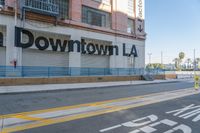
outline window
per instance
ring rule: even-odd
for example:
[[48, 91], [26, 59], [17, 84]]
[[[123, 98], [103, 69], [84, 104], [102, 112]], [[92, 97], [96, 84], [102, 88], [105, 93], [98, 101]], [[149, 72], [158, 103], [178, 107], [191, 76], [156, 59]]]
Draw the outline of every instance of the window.
[[129, 16], [133, 16], [134, 14], [134, 0], [128, 0], [128, 14]]
[[69, 0], [58, 0], [56, 1], [60, 3], [58, 3], [59, 7], [59, 17], [62, 19], [68, 19], [69, 17]]
[[59, 8], [59, 17], [62, 19], [68, 19], [69, 17], [69, 0], [47, 0], [50, 2], [54, 4], [57, 4]]
[[93, 0], [104, 4], [106, 4], [110, 5], [111, 4], [111, 0]]
[[4, 6], [5, 4], [5, 0], [0, 0], [0, 5]]
[[58, 6], [55, 2], [55, 0], [24, 0], [19, 2], [23, 2], [22, 3], [23, 8], [21, 8], [27, 10], [34, 12], [48, 15], [57, 16], [59, 12], [58, 11]]
[[135, 21], [132, 19], [128, 19], [127, 30], [128, 33], [134, 34], [135, 26]]
[[82, 22], [85, 23], [97, 26], [110, 28], [111, 26], [111, 24], [110, 20], [111, 22], [110, 14], [103, 11], [101, 11], [91, 8], [84, 6], [82, 8]]
[[58, 16], [63, 19], [64, 19], [68, 18], [69, 14], [69, 0], [24, 0], [24, 6], [27, 8], [31, 9], [31, 11], [34, 11], [38, 13], [38, 12], [40, 13], [44, 13], [48, 15], [51, 15]]

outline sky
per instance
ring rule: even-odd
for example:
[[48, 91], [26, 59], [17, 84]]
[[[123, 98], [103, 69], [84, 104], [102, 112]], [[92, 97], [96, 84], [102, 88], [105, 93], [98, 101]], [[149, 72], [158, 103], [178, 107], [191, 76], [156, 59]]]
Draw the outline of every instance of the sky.
[[194, 48], [196, 52], [196, 57], [200, 57], [200, 0], [145, 0], [145, 29], [147, 34], [146, 47], [146, 63], [149, 63], [149, 58], [148, 53], [152, 53], [151, 58], [151, 63], [161, 63], [161, 50], [163, 53], [163, 64], [171, 63], [174, 58], [178, 57], [179, 52], [184, 52], [186, 55], [185, 59], [189, 58], [194, 59]]

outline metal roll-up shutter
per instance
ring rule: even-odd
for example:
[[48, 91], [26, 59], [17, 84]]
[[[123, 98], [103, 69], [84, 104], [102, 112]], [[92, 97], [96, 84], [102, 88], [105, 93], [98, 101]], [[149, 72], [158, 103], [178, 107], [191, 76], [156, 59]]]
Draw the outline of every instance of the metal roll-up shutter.
[[4, 47], [0, 47], [0, 77], [4, 77], [5, 75], [6, 69], [5, 71], [6, 61], [6, 48]]
[[6, 48], [4, 47], [0, 47], [0, 66], [5, 66], [6, 64]]
[[84, 54], [86, 55], [82, 55], [81, 58], [81, 67], [88, 68], [109, 68], [109, 64], [110, 58], [109, 58], [110, 56], [93, 55], [90, 55]]
[[69, 54], [65, 52], [46, 51], [42, 51], [35, 49], [23, 49], [22, 62], [23, 66], [46, 66], [63, 67], [68, 67], [69, 65]]

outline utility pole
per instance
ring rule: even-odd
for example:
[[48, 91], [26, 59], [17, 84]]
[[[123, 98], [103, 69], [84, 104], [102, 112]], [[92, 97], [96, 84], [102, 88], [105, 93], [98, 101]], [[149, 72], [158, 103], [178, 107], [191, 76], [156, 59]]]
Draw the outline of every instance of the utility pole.
[[151, 64], [151, 57], [152, 53], [148, 53], [149, 59], [149, 64]]
[[163, 52], [161, 50], [161, 65], [163, 65]]
[[195, 48], [193, 54], [194, 52], [194, 63], [193, 61], [194, 69], [194, 73], [196, 70], [196, 51]]

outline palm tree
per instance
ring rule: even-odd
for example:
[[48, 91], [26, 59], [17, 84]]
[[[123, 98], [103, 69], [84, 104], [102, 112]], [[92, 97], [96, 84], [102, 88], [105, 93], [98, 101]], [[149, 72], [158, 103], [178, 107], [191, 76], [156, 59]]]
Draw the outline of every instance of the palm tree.
[[200, 64], [200, 58], [196, 58], [197, 67], [200, 68], [199, 62]]
[[190, 69], [191, 67], [191, 65], [189, 65], [193, 62], [192, 61], [189, 57], [186, 61], [187, 65], [187, 69]]
[[177, 70], [180, 70], [180, 59], [178, 58], [176, 58], [172, 61], [175, 62], [175, 66]]
[[185, 53], [184, 52], [180, 52], [179, 55], [179, 61], [180, 71], [181, 69], [181, 63], [185, 56]]
[[185, 54], [184, 52], [180, 52], [179, 55], [179, 59], [182, 61], [183, 58], [184, 60]]

